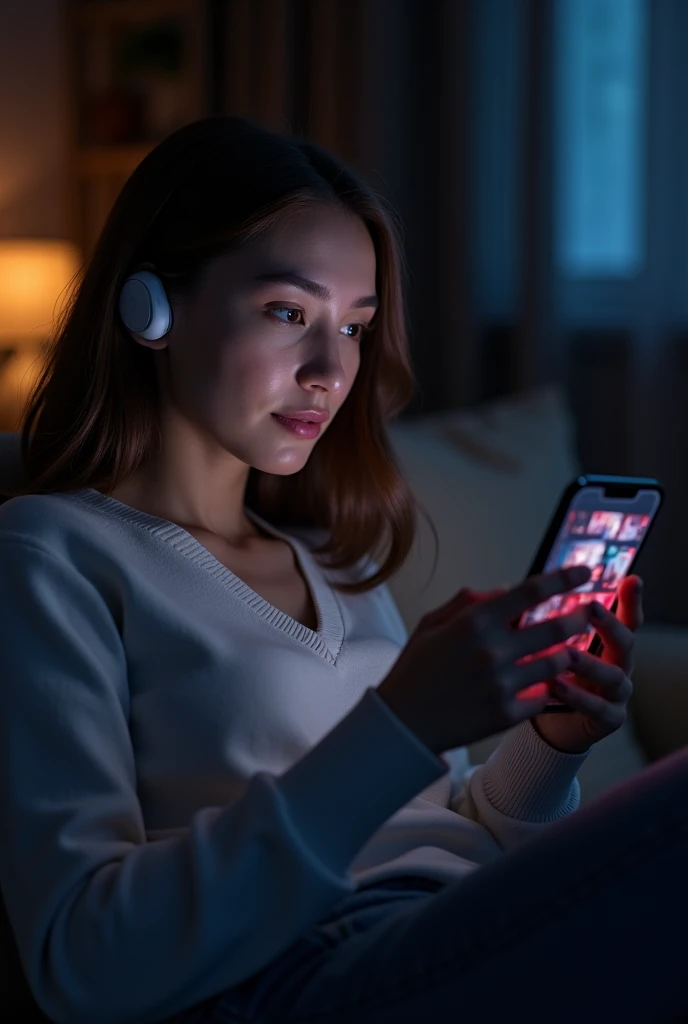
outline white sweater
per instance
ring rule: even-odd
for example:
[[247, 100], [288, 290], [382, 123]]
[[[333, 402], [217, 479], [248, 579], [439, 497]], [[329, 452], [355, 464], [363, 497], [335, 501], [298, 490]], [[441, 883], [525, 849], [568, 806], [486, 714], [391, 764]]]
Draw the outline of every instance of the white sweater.
[[347, 572], [321, 569], [309, 551], [324, 534], [317, 530], [279, 530], [246, 508], [248, 518], [292, 546], [310, 585], [319, 617], [315, 633], [257, 595], [182, 527], [135, 510], [90, 488], [59, 495], [32, 495], [8, 500], [0, 509], [0, 884], [26, 975], [37, 1003], [53, 1020], [73, 1024], [149, 1022], [177, 1013], [245, 979], [274, 960], [357, 886], [395, 875], [419, 875], [450, 883], [494, 859], [578, 807], [581, 756], [559, 753], [543, 742], [528, 721], [509, 733], [485, 765], [474, 768], [460, 747], [438, 758], [406, 728], [376, 693], [408, 637], [387, 586], [354, 597], [335, 592], [330, 584], [375, 572], [371, 559]]

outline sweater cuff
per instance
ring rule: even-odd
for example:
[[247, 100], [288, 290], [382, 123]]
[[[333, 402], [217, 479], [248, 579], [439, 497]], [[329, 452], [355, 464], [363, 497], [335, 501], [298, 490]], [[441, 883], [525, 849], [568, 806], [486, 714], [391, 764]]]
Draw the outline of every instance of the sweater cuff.
[[556, 820], [577, 809], [580, 799], [580, 787], [576, 776], [589, 753], [571, 754], [556, 750], [541, 738], [530, 720], [526, 720], [506, 735], [483, 767], [483, 790], [491, 805], [508, 817], [536, 823], [544, 823]]

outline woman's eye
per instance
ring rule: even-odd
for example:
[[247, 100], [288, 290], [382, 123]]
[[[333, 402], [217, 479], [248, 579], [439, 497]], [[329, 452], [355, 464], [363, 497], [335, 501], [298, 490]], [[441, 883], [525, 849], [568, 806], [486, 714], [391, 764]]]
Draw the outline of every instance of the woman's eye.
[[348, 325], [349, 327], [358, 328], [358, 334], [354, 335], [347, 335], [355, 340], [361, 340], [366, 332], [365, 325], [359, 323], [357, 324]]
[[[269, 310], [268, 312], [275, 314], [282, 312], [289, 314], [295, 314], [298, 316], [302, 315], [301, 311], [290, 307], [280, 307]], [[284, 320], [281, 322], [288, 323], [298, 323], [294, 320]]]
[[[348, 334], [348, 337], [351, 337], [355, 340], [361, 340], [366, 333], [371, 329], [364, 324], [356, 323], [348, 325], [349, 328], [358, 328], [358, 334]], [[294, 314], [298, 317], [303, 317], [302, 311], [289, 307], [276, 307], [268, 310], [268, 313], [273, 314], [283, 313], [287, 314]], [[297, 319], [285, 319], [278, 317], [281, 322], [287, 324], [302, 325]]]

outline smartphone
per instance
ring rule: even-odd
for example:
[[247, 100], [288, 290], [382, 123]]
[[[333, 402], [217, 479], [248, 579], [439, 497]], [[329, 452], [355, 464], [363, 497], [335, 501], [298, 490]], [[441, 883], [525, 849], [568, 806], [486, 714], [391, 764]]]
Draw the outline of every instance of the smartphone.
[[[577, 565], [589, 566], [592, 573], [590, 580], [574, 590], [558, 595], [524, 613], [515, 624], [520, 628], [573, 612], [579, 604], [596, 600], [615, 613], [618, 602], [618, 589], [623, 578], [630, 573], [653, 525], [664, 499], [664, 490], [659, 481], [649, 478], [595, 475], [583, 475], [574, 480], [564, 492], [527, 575], [531, 576]], [[521, 664], [571, 645], [582, 651], [599, 654], [603, 646], [599, 636], [589, 624], [586, 631], [544, 651], [519, 659]], [[569, 712], [573, 710], [561, 701], [551, 699], [542, 713]], [[543, 682], [519, 692], [521, 696], [535, 696], [542, 692]]]

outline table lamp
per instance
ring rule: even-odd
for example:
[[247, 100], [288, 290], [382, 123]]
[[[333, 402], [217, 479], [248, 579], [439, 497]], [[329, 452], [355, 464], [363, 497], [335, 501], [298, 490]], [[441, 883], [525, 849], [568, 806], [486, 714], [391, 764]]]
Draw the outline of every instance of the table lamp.
[[77, 273], [81, 262], [80, 252], [74, 244], [64, 240], [44, 239], [0, 239], [0, 429], [10, 431], [19, 430], [19, 419], [27, 397], [41, 371], [46, 344], [52, 332], [55, 319], [62, 311], [70, 293], [68, 286]]

